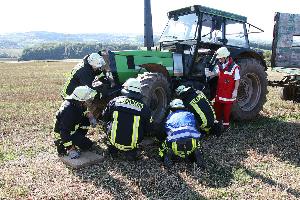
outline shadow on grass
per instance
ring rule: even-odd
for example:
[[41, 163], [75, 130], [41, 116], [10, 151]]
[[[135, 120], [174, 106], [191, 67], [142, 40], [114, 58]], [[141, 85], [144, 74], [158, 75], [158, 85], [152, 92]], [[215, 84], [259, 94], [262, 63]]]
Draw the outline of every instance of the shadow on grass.
[[232, 138], [237, 140], [239, 149], [236, 149], [245, 152], [251, 148], [257, 151], [262, 154], [271, 154], [278, 158], [291, 164], [296, 166], [300, 166], [300, 123], [286, 122], [279, 118], [269, 118], [260, 116], [254, 121], [248, 122], [245, 124], [242, 122], [235, 123], [238, 134]]
[[168, 170], [163, 167], [157, 153], [158, 146], [147, 146], [144, 150], [143, 158], [135, 162], [130, 162], [119, 159], [114, 159], [109, 156], [99, 165], [81, 169], [73, 172], [84, 181], [92, 182], [96, 187], [101, 188], [117, 199], [147, 198], [152, 199], [205, 199], [205, 197], [199, 193], [201, 187], [214, 189], [225, 188], [231, 185], [233, 181], [238, 182], [238, 184], [247, 184], [253, 179], [258, 179], [271, 186], [276, 186], [281, 190], [297, 198], [300, 198], [300, 192], [286, 184], [278, 182], [261, 173], [256, 172], [256, 167], [254, 162], [249, 169], [242, 164], [249, 156], [249, 152], [254, 151], [262, 155], [272, 155], [295, 166], [299, 166], [300, 124], [281, 121], [283, 120], [263, 117], [259, 117], [257, 120], [245, 123], [239, 122], [233, 123], [233, 129], [219, 138], [210, 138], [204, 142], [204, 151], [207, 168], [202, 171], [194, 168], [193, 164], [176, 163], [172, 169]]
[[105, 160], [101, 164], [84, 168], [82, 169], [72, 171], [83, 181], [92, 182], [97, 188], [102, 189], [107, 192], [116, 199], [207, 199], [192, 188], [183, 178], [178, 172], [177, 168], [182, 171], [186, 171], [183, 164], [178, 163], [175, 168], [168, 170], [163, 167], [161, 162], [158, 159], [157, 146], [147, 147], [139, 160], [130, 162], [119, 158], [113, 158], [107, 154]]

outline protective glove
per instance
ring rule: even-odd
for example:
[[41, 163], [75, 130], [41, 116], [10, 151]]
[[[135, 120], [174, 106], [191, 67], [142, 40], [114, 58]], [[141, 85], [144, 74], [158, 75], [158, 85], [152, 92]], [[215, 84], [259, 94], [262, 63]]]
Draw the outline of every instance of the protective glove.
[[95, 128], [97, 126], [97, 122], [96, 118], [92, 117], [88, 119], [90, 120], [89, 121], [92, 127]]
[[68, 155], [70, 159], [76, 159], [80, 157], [80, 152], [78, 150], [74, 149], [68, 151]]
[[232, 98], [236, 98], [237, 96], [237, 90], [234, 90], [232, 94]]

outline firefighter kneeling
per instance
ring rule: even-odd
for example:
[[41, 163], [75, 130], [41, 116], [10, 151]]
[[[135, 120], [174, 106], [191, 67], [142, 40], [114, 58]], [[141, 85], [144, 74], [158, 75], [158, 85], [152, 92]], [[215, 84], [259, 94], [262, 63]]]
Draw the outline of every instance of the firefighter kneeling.
[[200, 167], [204, 168], [204, 162], [202, 153], [200, 147], [200, 141], [201, 133], [197, 130], [196, 121], [195, 117], [193, 113], [186, 110], [183, 103], [181, 99], [174, 99], [170, 104], [170, 112], [166, 119], [165, 126], [166, 139], [163, 141], [159, 150], [159, 154], [163, 159], [164, 163], [167, 167], [171, 167], [173, 163], [173, 159], [177, 157], [188, 158], [195, 162]]
[[152, 121], [150, 109], [144, 104], [142, 100], [141, 89], [141, 84], [138, 79], [130, 78], [124, 83], [122, 91], [123, 96], [117, 97], [110, 101], [107, 106], [103, 113], [103, 119], [107, 124], [108, 147], [109, 153], [115, 156], [118, 152], [122, 152], [128, 160], [135, 160], [137, 155], [137, 149], [139, 144], [143, 139], [145, 133], [149, 132], [151, 127], [151, 121]]
[[97, 93], [96, 91], [92, 89], [87, 86], [79, 86], [75, 88], [72, 94], [66, 97], [59, 110], [56, 114], [56, 120], [54, 129], [55, 145], [56, 145], [58, 154], [62, 156], [67, 154], [71, 159], [75, 159], [80, 157], [80, 150], [87, 150], [93, 147], [93, 143], [90, 139], [86, 137], [90, 123], [88, 116], [87, 106], [86, 105], [87, 101], [92, 101]]

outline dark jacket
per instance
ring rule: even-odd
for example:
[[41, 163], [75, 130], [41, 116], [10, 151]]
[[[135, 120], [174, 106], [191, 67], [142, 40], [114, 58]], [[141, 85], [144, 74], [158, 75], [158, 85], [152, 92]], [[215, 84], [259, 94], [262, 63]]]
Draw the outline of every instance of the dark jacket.
[[64, 146], [68, 146], [72, 145], [71, 139], [71, 135], [76, 131], [80, 129], [87, 129], [90, 124], [89, 120], [85, 115], [86, 108], [81, 105], [80, 104], [80, 103], [74, 100], [65, 100], [56, 114], [56, 120], [54, 130], [54, 132], [59, 133], [61, 138], [62, 143], [64, 144], [68, 143], [68, 144]]
[[190, 89], [182, 93], [180, 96], [186, 108], [194, 114], [199, 124], [200, 128], [206, 132], [209, 132], [209, 130], [214, 124], [215, 119], [215, 115], [214, 110], [210, 103], [207, 99], [203, 92], [199, 91], [198, 93], [192, 88], [190, 88]]
[[97, 89], [92, 86], [93, 80], [94, 82], [95, 77], [101, 74], [101, 72], [100, 70], [96, 71], [93, 70], [92, 66], [88, 64], [87, 59], [87, 55], [83, 60], [83, 62], [77, 64], [72, 70], [70, 76], [66, 82], [62, 90], [61, 95], [64, 98], [69, 95], [71, 95], [75, 88], [79, 86], [83, 86], [86, 85], [91, 88], [95, 89]]
[[144, 134], [150, 131], [151, 125], [151, 113], [149, 108], [144, 104], [140, 98], [134, 98], [132, 95], [130, 98], [127, 96], [121, 96], [117, 97], [110, 101], [103, 113], [103, 120], [108, 122], [108, 127], [107, 132], [110, 143], [114, 146], [120, 150], [125, 151], [131, 150], [137, 148], [139, 143], [143, 140]]

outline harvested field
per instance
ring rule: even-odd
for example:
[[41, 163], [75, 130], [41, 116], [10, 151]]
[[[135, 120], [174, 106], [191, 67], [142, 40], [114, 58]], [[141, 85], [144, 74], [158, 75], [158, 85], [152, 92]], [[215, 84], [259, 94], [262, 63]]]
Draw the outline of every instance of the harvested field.
[[[203, 142], [204, 151], [207, 164], [207, 170], [201, 170], [192, 164], [188, 163], [176, 163], [172, 169], [168, 170], [164, 168], [159, 160], [157, 145], [148, 146], [144, 147], [140, 159], [136, 162], [129, 162], [118, 159], [114, 159], [106, 155], [106, 146], [101, 143], [102, 152], [106, 157], [103, 163], [77, 170], [72, 170], [59, 161], [55, 151], [51, 132], [55, 113], [61, 104], [61, 100], [59, 92], [64, 81], [64, 75], [70, 71], [75, 63], [61, 62], [27, 62], [23, 63], [0, 63], [0, 112], [0, 199], [300, 199], [300, 104], [280, 100], [278, 92], [280, 88], [269, 88], [268, 100], [259, 116], [254, 121], [240, 122], [234, 122], [232, 130], [219, 138], [211, 137]], [[103, 140], [102, 130], [98, 127], [90, 131], [89, 136], [95, 140]]]

